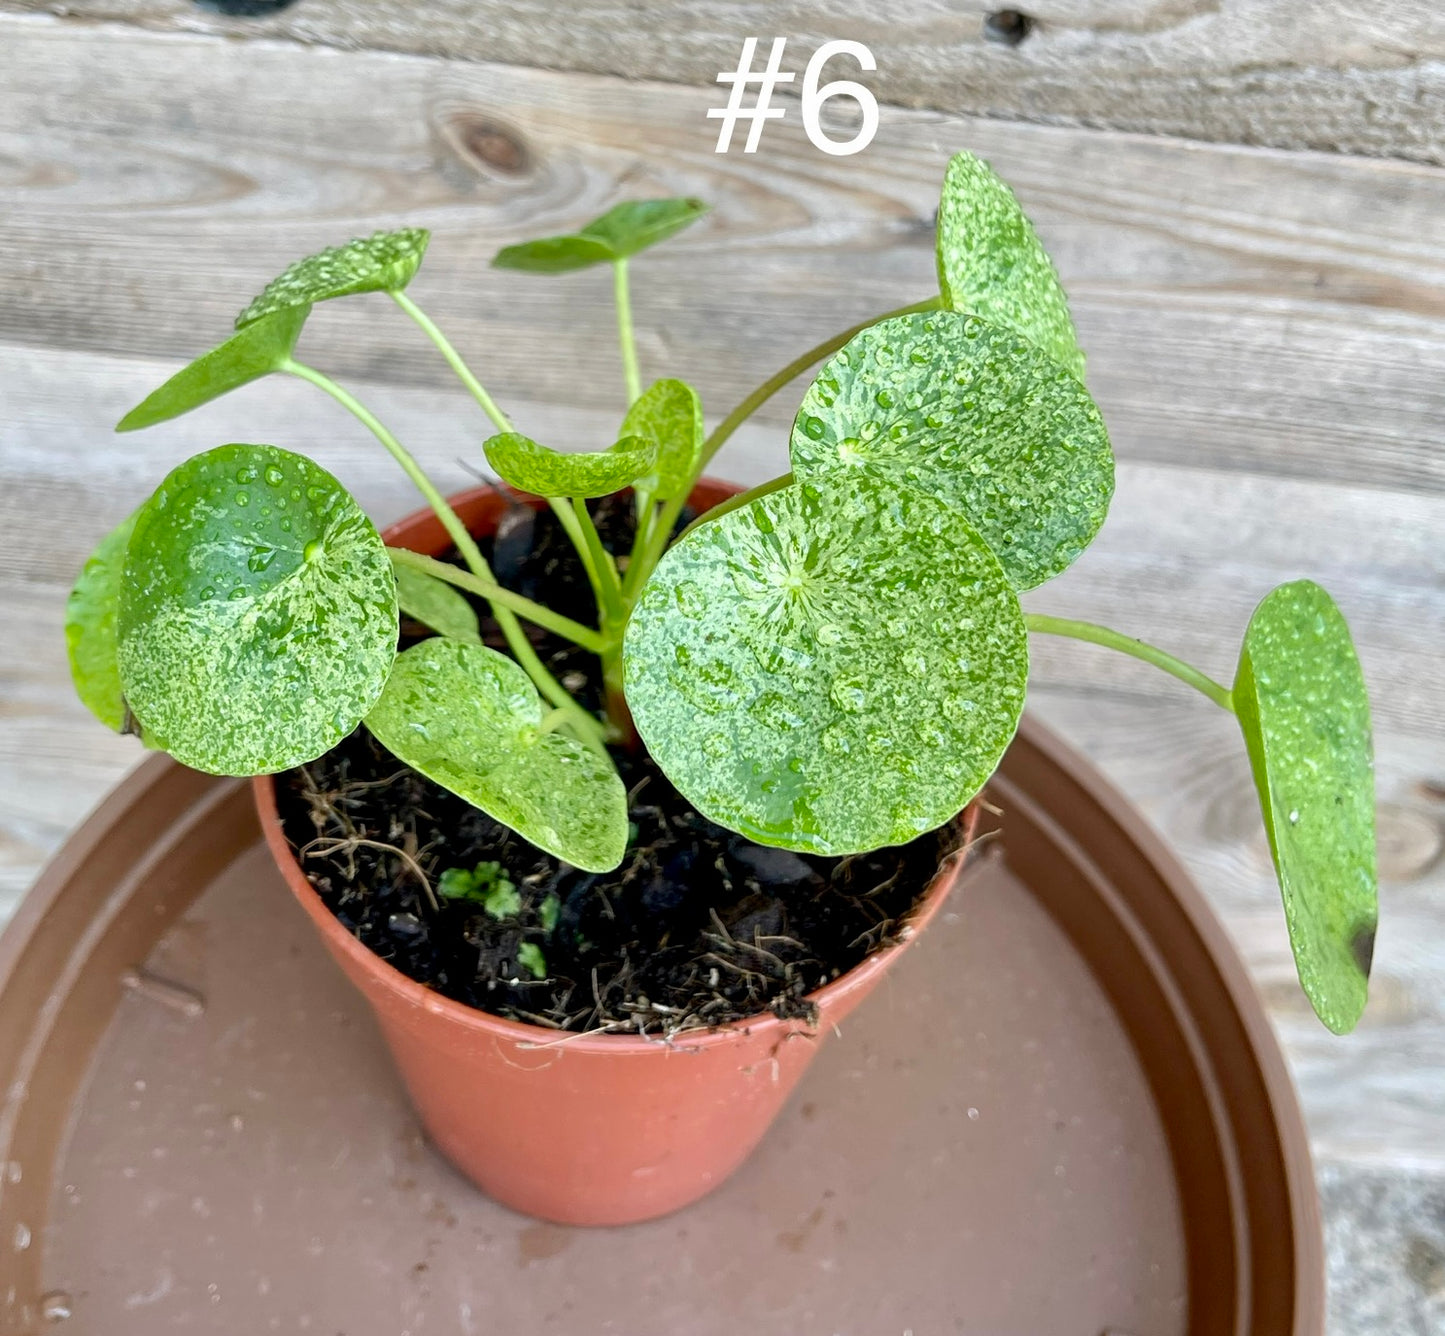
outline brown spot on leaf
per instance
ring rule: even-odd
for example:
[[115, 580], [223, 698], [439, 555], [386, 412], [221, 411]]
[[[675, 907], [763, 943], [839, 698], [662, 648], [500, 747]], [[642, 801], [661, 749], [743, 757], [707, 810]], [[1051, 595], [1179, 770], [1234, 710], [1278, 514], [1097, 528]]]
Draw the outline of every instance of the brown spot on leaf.
[[1376, 932], [1375, 927], [1371, 925], [1357, 930], [1351, 940], [1351, 951], [1357, 965], [1363, 974], [1368, 977], [1372, 963]]

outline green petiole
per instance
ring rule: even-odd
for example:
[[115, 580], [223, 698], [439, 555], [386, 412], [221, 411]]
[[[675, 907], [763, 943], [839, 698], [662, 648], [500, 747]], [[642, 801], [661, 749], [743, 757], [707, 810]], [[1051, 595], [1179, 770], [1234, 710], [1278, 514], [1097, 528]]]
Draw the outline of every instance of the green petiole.
[[438, 327], [404, 291], [396, 290], [390, 294], [399, 307], [413, 319], [438, 349], [456, 374], [500, 432], [508, 432], [514, 430], [511, 423]]
[[598, 655], [602, 654], [606, 646], [603, 636], [599, 632], [495, 583], [430, 557], [405, 549], [389, 548], [393, 561], [412, 568], [502, 606], [531, 622]]
[[614, 292], [619, 339], [629, 406], [639, 398], [642, 391], [631, 309], [627, 258], [619, 258], [613, 262]]
[[1025, 613], [1025, 625], [1030, 632], [1067, 637], [1105, 646], [1148, 663], [1186, 683], [1229, 712], [1234, 713], [1233, 693], [1199, 670], [1170, 654], [1141, 640], [1093, 623], [1033, 613]]

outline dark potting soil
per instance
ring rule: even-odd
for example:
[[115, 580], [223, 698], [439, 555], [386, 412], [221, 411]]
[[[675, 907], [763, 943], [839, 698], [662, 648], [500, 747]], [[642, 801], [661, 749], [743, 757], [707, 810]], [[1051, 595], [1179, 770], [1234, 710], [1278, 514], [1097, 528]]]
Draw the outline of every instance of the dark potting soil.
[[[570, 1031], [598, 1029], [663, 1034], [726, 1023], [768, 1011], [786, 1018], [812, 1015], [806, 996], [896, 938], [901, 921], [958, 841], [951, 829], [924, 836], [905, 846], [844, 858], [814, 857], [761, 846], [706, 820], [687, 803], [643, 750], [616, 752], [635, 831], [622, 866], [604, 875], [587, 874], [562, 863], [392, 757], [363, 727], [330, 753], [277, 779], [284, 831], [313, 886], [349, 932], [410, 977], [455, 1000], [507, 1018]], [[501, 582], [585, 623], [597, 616], [584, 570], [552, 514], [516, 505], [483, 548]], [[589, 706], [601, 707], [596, 657], [531, 627], [539, 654], [561, 681]], [[444, 872], [485, 866], [482, 881], [514, 887], [502, 918], [472, 899], [447, 899], [436, 891]], [[608, 498], [593, 510], [605, 544], [619, 554], [630, 550], [633, 520], [626, 501]], [[487, 643], [503, 648], [500, 633], [479, 604]], [[404, 641], [426, 633], [421, 627], [403, 625]]]

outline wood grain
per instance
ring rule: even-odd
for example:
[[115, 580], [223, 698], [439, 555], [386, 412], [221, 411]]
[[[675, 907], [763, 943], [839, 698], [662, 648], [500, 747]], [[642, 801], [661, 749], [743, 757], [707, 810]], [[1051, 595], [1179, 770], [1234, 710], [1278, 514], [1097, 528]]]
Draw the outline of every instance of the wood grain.
[[[703, 91], [368, 51], [217, 40], [0, 15], [0, 525], [0, 910], [15, 899], [81, 814], [136, 758], [134, 746], [94, 726], [70, 693], [60, 631], [64, 590], [92, 544], [185, 455], [226, 440], [268, 440], [314, 454], [384, 520], [416, 505], [393, 465], [346, 415], [299, 381], [267, 380], [153, 432], [115, 438], [110, 424], [183, 360], [224, 335], [231, 314], [285, 262], [316, 246], [404, 220], [432, 225], [437, 236], [414, 292], [454, 335], [525, 430], [562, 446], [609, 440], [621, 403], [606, 280], [538, 280], [484, 270], [496, 245], [582, 220], [624, 194], [700, 192], [718, 205], [712, 220], [635, 266], [646, 369], [695, 377], [715, 418], [754, 382], [826, 332], [930, 290], [929, 219], [946, 153], [963, 144], [993, 156], [1037, 215], [1075, 296], [1095, 386], [1121, 454], [1117, 503], [1099, 542], [1066, 576], [1030, 597], [1031, 607], [1112, 622], [1228, 676], [1249, 610], [1273, 582], [1309, 573], [1333, 589], [1353, 624], [1375, 703], [1385, 885], [1372, 1003], [1359, 1033], [1340, 1042], [1312, 1022], [1295, 985], [1273, 881], [1234, 724], [1180, 685], [1097, 649], [1044, 638], [1035, 643], [1033, 708], [1086, 751], [1167, 836], [1223, 916], [1261, 986], [1294, 1068], [1329, 1189], [1336, 1331], [1428, 1332], [1440, 1309], [1429, 1264], [1445, 1214], [1445, 712], [1437, 668], [1445, 649], [1445, 171], [1410, 164], [1229, 148], [912, 112], [888, 113], [879, 146], [858, 160], [824, 160], [788, 125], [750, 160], [714, 156]], [[355, 387], [449, 488], [466, 485], [488, 428], [423, 342], [382, 298], [319, 308], [302, 351]], [[793, 392], [737, 437], [716, 470], [747, 483], [779, 471]], [[1367, 1267], [1352, 1260], [1361, 1239], [1378, 1240]]]
[[310, 0], [263, 19], [227, 19], [182, 0], [0, 0], [0, 9], [37, 10], [165, 28], [510, 63], [709, 86], [720, 69], [734, 69], [744, 36], [790, 38], [788, 67], [800, 70], [822, 41], [841, 37], [864, 41], [875, 54], [879, 71], [870, 75], [839, 59], [825, 77], [862, 79], [888, 104], [1056, 123], [1080, 124], [1230, 142], [1445, 160], [1445, 14], [1433, 0], [1307, 0], [1034, 0], [1021, 7], [1037, 21], [1030, 35], [1015, 48], [988, 40], [983, 16], [1000, 6], [988, 0], [717, 0], [703, 7], [690, 0], [584, 0], [563, 6], [547, 0]]
[[[480, 367], [493, 392], [620, 409], [620, 380], [606, 276], [546, 278], [485, 270], [500, 244], [577, 224], [625, 194], [697, 193], [715, 203], [713, 218], [636, 264], [636, 301], [645, 374], [666, 366], [694, 378], [714, 412], [731, 404], [788, 356], [846, 324], [934, 290], [930, 220], [947, 154], [964, 145], [991, 156], [1037, 217], [1074, 297], [1094, 387], [1124, 458], [1433, 490], [1445, 484], [1445, 455], [1435, 446], [1445, 422], [1445, 172], [1416, 165], [1232, 149], [904, 112], [888, 117], [876, 147], [857, 159], [825, 160], [793, 124], [781, 121], [755, 159], [716, 156], [704, 91], [377, 54], [151, 35], [0, 16], [0, 210], [0, 340], [189, 358], [224, 336], [234, 313], [266, 279], [300, 254], [380, 226], [423, 222], [436, 236], [414, 292]], [[383, 298], [323, 308], [304, 346], [342, 375], [442, 387], [449, 373]], [[522, 154], [518, 170], [493, 168], [477, 153], [480, 132], [503, 134]], [[784, 422], [792, 409], [782, 397], [766, 419]], [[556, 332], [566, 331], [568, 356], [556, 357]]]

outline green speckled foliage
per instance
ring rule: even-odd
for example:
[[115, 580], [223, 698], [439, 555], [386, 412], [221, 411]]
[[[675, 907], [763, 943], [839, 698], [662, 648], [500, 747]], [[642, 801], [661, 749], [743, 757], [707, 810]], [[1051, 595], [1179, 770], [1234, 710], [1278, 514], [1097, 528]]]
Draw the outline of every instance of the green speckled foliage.
[[394, 562], [399, 609], [401, 613], [445, 637], [463, 640], [480, 641], [479, 620], [473, 607], [456, 588], [414, 567]]
[[372, 734], [404, 763], [483, 810], [541, 848], [586, 871], [607, 871], [620, 863], [627, 839], [626, 793], [612, 765], [572, 739], [544, 728], [544, 705], [526, 673], [507, 657], [482, 645], [440, 638], [424, 641], [399, 655], [382, 698], [365, 720]]
[[605, 450], [589, 452], [561, 452], [542, 445], [518, 432], [496, 434], [485, 442], [484, 449], [489, 463], [502, 479], [523, 492], [546, 497], [574, 497], [588, 499], [608, 495], [631, 485], [654, 469], [658, 456], [657, 442], [638, 436], [625, 436]]
[[629, 409], [619, 433], [623, 437], [633, 436], [656, 442], [658, 450], [653, 479], [639, 478], [636, 485], [654, 499], [666, 501], [686, 492], [704, 441], [702, 406], [698, 394], [692, 387], [677, 379], [662, 379], [650, 386]]
[[391, 563], [375, 528], [337, 480], [309, 460], [271, 446], [227, 445], [193, 458], [173, 471], [139, 513], [126, 553], [118, 608], [119, 668], [124, 695], [151, 743], [200, 771], [239, 775], [275, 772], [313, 759], [350, 734], [379, 696], [397, 647], [397, 607]]
[[99, 720], [117, 732], [124, 727], [126, 711], [118, 667], [116, 618], [125, 554], [138, 515], [132, 514], [103, 539], [85, 564], [66, 602], [65, 631], [72, 679], [80, 699]]
[[309, 312], [308, 306], [281, 310], [250, 325], [181, 370], [122, 418], [115, 430], [125, 432], [148, 427], [181, 415], [227, 393], [286, 366]]
[[694, 530], [667, 553], [651, 579], [626, 632], [626, 694], [642, 739], [679, 789], [705, 815], [760, 842], [828, 855], [855, 852], [906, 841], [953, 818], [992, 773], [1014, 732], [1023, 703], [1028, 651], [1018, 599], [989, 548], [956, 511], [926, 496], [859, 475], [829, 487], [801, 483], [763, 497]]
[[[456, 557], [389, 556], [371, 524], [330, 474], [274, 446], [225, 446], [181, 465], [133, 520], [104, 539], [74, 587], [65, 625], [80, 698], [102, 719], [199, 768], [237, 775], [279, 770], [323, 753], [362, 721], [398, 758], [570, 865], [599, 874], [619, 866], [628, 841], [627, 797], [609, 751], [644, 744], [678, 789], [708, 818], [764, 844], [840, 856], [907, 841], [952, 820], [992, 775], [1020, 720], [1028, 671], [1028, 631], [1111, 647], [1164, 671], [1238, 717], [1260, 796], [1300, 975], [1311, 1002], [1331, 1030], [1351, 1029], [1364, 1006], [1377, 909], [1369, 709], [1347, 628], [1327, 594], [1307, 581], [1281, 587], [1262, 602], [1248, 628], [1232, 690], [1162, 648], [1092, 622], [1021, 609], [1019, 594], [1064, 571], [1095, 538], [1113, 498], [1114, 461], [1058, 275], [1012, 191], [981, 159], [961, 152], [947, 166], [937, 223], [940, 293], [824, 338], [748, 393], [707, 435], [697, 392], [673, 377], [644, 386], [628, 259], [698, 221], [707, 207], [693, 198], [624, 201], [576, 231], [503, 248], [495, 267], [553, 274], [610, 264], [626, 413], [614, 445], [585, 453], [559, 453], [522, 434], [435, 323], [405, 291], [429, 245], [424, 229], [397, 229], [320, 252], [291, 266], [240, 313], [235, 336], [178, 373], [121, 421], [120, 431], [162, 422], [276, 370], [325, 391], [385, 447], [432, 508]], [[347, 389], [292, 354], [313, 302], [370, 291], [388, 291], [449, 365], [492, 426], [484, 454], [503, 481], [552, 503], [545, 514], [579, 550], [581, 611], [549, 608], [544, 590], [510, 584], [515, 542], [499, 540], [491, 558], [403, 442]], [[699, 516], [687, 510], [700, 476], [718, 450], [756, 410], [821, 362], [787, 437], [791, 468]], [[616, 510], [586, 503], [628, 489], [636, 530], [627, 551], [610, 551], [597, 524]], [[574, 699], [576, 653], [595, 653], [600, 712]], [[398, 612], [436, 633], [397, 656]], [[524, 942], [514, 967], [544, 978], [543, 949]], [[497, 901], [516, 893], [503, 867], [485, 863]], [[545, 933], [563, 932], [555, 896], [538, 911]], [[460, 895], [474, 874], [447, 869], [440, 893]]]
[[938, 217], [936, 252], [940, 287], [945, 304], [955, 310], [977, 314], [1021, 333], [1081, 380], [1084, 374], [1084, 356], [1079, 346], [1064, 291], [1052, 262], [1010, 188], [980, 159], [964, 151], [954, 156], [946, 171]]
[[391, 231], [378, 231], [369, 237], [324, 250], [293, 263], [258, 294], [238, 315], [234, 324], [239, 330], [279, 311], [302, 309], [320, 301], [367, 292], [404, 290], [421, 265], [430, 237], [427, 229], [405, 228]]
[[1114, 487], [1113, 455], [1100, 413], [1083, 385], [1017, 333], [974, 316], [932, 311], [888, 320], [861, 332], [823, 366], [803, 399], [792, 429], [790, 451], [794, 475], [823, 484], [861, 475], [920, 490], [958, 506], [995, 552], [1016, 588], [1031, 588], [1066, 568], [1088, 545], [1105, 518]]
[[1347, 625], [1331, 597], [1315, 583], [1303, 580], [1276, 587], [1261, 603], [1249, 621], [1232, 694], [1251, 763], [1281, 888], [1290, 937], [1303, 987], [1320, 1018], [1336, 1034], [1352, 1030], [1365, 1006], [1377, 917], [1375, 806], [1370, 713], [1364, 681]]
[[702, 217], [709, 209], [701, 201], [689, 198], [621, 202], [574, 233], [538, 239], [503, 248], [493, 259], [494, 267], [548, 274], [570, 272], [604, 263], [615, 263], [667, 239]]

